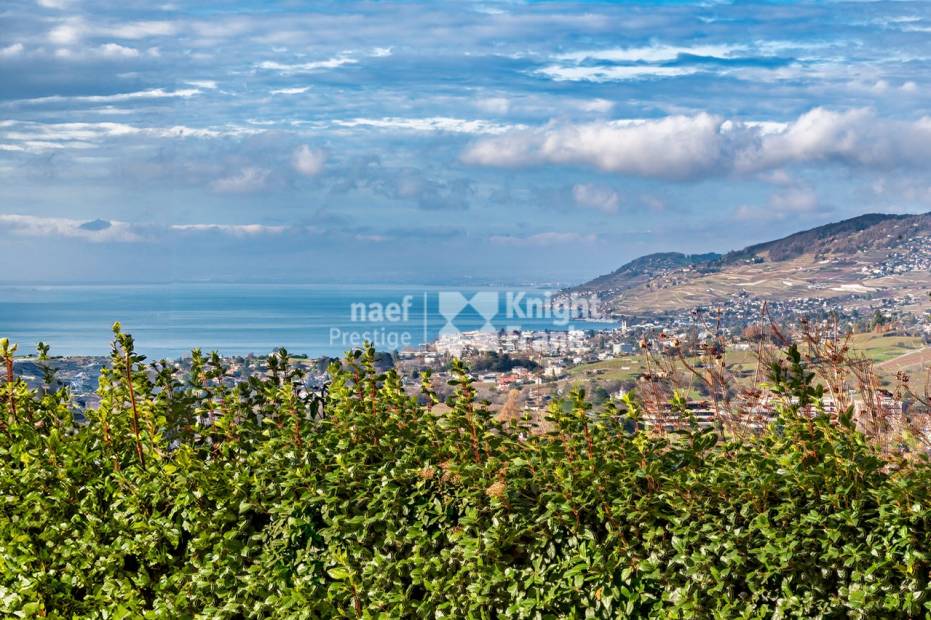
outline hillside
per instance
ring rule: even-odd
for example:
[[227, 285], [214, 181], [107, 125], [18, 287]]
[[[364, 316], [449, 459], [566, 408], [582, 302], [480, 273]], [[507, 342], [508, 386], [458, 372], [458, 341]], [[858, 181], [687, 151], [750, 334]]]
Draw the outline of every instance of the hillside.
[[698, 266], [714, 266], [723, 258], [721, 254], [713, 253], [688, 255], [676, 252], [667, 252], [650, 254], [633, 260], [611, 273], [599, 277], [584, 285], [597, 290], [627, 286], [631, 286], [649, 281], [651, 277], [664, 272]]
[[688, 255], [672, 252], [647, 255], [630, 262], [613, 272], [594, 279], [573, 289], [577, 293], [595, 292], [617, 312], [640, 312], [681, 309], [718, 302], [742, 292], [762, 299], [825, 298], [855, 302], [882, 297], [906, 298], [912, 294], [920, 305], [931, 284], [931, 213], [915, 215], [868, 214], [792, 234], [786, 237], [722, 254], [715, 253]]
[[755, 256], [764, 256], [774, 261], [783, 261], [809, 253], [820, 254], [847, 254], [854, 253], [864, 247], [893, 248], [905, 239], [907, 233], [928, 232], [931, 221], [931, 213], [917, 216], [882, 214], [868, 214], [792, 234], [784, 238], [747, 247], [743, 250], [728, 254], [724, 260], [731, 262]]

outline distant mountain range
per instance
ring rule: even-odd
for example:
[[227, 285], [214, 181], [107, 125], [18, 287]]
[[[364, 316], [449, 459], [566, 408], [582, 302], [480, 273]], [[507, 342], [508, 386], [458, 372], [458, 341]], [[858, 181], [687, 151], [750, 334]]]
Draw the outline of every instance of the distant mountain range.
[[931, 213], [916, 215], [869, 214], [799, 232], [783, 238], [723, 254], [713, 253], [689, 255], [675, 252], [655, 253], [638, 258], [613, 271], [570, 290], [576, 293], [596, 292], [615, 311], [632, 312], [679, 309], [718, 302], [742, 291], [759, 298], [783, 299], [797, 297], [816, 298], [849, 298], [854, 301], [889, 296], [904, 298], [911, 295], [926, 299], [931, 285]]

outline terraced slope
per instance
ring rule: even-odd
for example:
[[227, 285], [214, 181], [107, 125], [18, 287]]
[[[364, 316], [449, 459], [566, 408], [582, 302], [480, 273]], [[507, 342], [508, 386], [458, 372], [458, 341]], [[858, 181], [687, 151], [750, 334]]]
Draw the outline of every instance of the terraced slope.
[[574, 292], [597, 292], [615, 311], [640, 312], [681, 309], [720, 302], [742, 293], [765, 299], [816, 298], [857, 301], [893, 296], [903, 299], [913, 296], [915, 309], [927, 306], [927, 291], [931, 289], [931, 213], [917, 215], [870, 214], [804, 231], [776, 240], [720, 255], [710, 254], [689, 256], [675, 253], [649, 255], [630, 262], [619, 269], [575, 288]]

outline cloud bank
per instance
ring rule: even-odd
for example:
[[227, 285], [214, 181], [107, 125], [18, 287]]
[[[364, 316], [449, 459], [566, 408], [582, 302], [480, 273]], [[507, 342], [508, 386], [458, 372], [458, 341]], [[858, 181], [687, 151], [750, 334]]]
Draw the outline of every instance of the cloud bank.
[[834, 110], [818, 107], [787, 123], [732, 120], [708, 113], [670, 116], [658, 119], [585, 123], [555, 123], [538, 128], [511, 132], [473, 142], [461, 153], [462, 162], [478, 166], [517, 167], [549, 164], [593, 167], [605, 172], [676, 181], [692, 181], [735, 174], [754, 174], [786, 166], [834, 164], [860, 168], [889, 169], [898, 167], [931, 168], [931, 117], [908, 121], [879, 118], [871, 109]]

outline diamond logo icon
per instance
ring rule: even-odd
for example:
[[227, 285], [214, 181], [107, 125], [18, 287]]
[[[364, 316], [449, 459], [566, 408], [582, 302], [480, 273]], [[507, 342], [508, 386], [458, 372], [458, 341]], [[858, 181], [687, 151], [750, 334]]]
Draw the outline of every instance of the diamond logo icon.
[[464, 309], [471, 307], [482, 318], [483, 324], [478, 331], [492, 333], [496, 331], [492, 322], [499, 309], [499, 297], [497, 292], [491, 291], [480, 291], [469, 297], [458, 291], [441, 291], [438, 296], [439, 306], [439, 311], [444, 320], [444, 324], [439, 333], [440, 337], [457, 335], [462, 332], [455, 324], [455, 320]]

